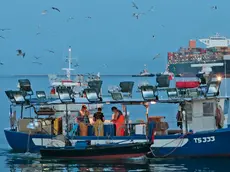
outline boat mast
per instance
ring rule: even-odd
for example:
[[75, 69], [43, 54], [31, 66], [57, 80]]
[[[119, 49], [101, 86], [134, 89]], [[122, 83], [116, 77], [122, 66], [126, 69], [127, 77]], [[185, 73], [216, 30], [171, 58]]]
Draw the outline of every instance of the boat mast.
[[75, 70], [73, 69], [72, 68], [72, 57], [71, 50], [72, 52], [71, 47], [70, 45], [68, 51], [69, 51], [68, 60], [68, 68], [63, 68], [63, 70], [66, 70], [66, 75], [68, 80], [71, 80], [71, 70]]

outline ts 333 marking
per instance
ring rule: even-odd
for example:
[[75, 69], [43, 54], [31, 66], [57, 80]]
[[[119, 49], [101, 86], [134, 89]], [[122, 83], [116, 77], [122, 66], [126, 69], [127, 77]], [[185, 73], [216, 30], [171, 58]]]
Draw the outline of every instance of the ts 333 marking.
[[214, 142], [215, 140], [215, 136], [209, 136], [211, 137], [206, 137], [194, 138], [194, 142], [197, 143], [205, 143]]

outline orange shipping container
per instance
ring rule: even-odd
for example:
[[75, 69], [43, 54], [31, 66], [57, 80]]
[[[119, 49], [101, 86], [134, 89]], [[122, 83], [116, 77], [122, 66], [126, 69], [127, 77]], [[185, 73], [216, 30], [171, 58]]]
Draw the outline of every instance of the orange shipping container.
[[190, 40], [189, 43], [189, 48], [196, 48], [196, 41], [194, 40]]

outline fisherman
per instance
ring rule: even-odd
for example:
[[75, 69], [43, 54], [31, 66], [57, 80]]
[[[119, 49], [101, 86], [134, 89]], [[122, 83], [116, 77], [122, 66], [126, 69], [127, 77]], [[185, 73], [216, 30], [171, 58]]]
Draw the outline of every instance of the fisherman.
[[177, 126], [181, 128], [179, 129], [182, 129], [182, 116], [183, 118], [182, 109], [181, 104], [182, 106], [181, 102], [178, 108], [177, 117], [176, 115], [177, 122]]
[[125, 132], [124, 127], [125, 122], [125, 118], [121, 111], [116, 108], [117, 107], [112, 107], [111, 109], [113, 113], [111, 122], [113, 122], [115, 124], [116, 128], [116, 136], [124, 136]]
[[88, 134], [88, 126], [90, 125], [89, 116], [90, 115], [88, 110], [87, 109], [86, 105], [82, 105], [82, 107], [80, 111], [78, 112], [77, 121], [79, 124], [80, 132], [80, 136], [87, 136]]
[[94, 124], [94, 128], [95, 136], [104, 136], [104, 120], [105, 122], [104, 116], [102, 112], [102, 108], [100, 107], [99, 107], [97, 112], [95, 114], [94, 112], [93, 121], [95, 122]]

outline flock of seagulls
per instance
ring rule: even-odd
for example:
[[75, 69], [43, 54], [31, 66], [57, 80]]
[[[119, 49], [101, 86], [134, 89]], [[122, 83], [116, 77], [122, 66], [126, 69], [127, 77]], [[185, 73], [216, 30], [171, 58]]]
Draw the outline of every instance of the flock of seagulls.
[[[12, 30], [8, 28], [1, 28], [0, 31], [1, 32]], [[1, 35], [0, 36], [1, 39], [5, 39], [5, 37]]]
[[[139, 16], [144, 15], [146, 14], [142, 12], [143, 13], [133, 13], [133, 17], [136, 17], [134, 18], [139, 19]], [[132, 5], [132, 7], [136, 9], [137, 11], [139, 8], [133, 0]], [[153, 6], [146, 12], [153, 12], [154, 11]]]
[[[6, 28], [0, 28], [0, 39], [6, 39], [6, 38], [1, 32], [9, 31], [12, 29]], [[139, 20], [140, 16], [147, 14], [143, 12], [137, 13], [139, 12], [134, 12], [132, 16]], [[26, 53], [20, 49], [19, 49], [15, 51], [17, 51], [17, 56], [22, 56], [20, 57], [25, 58]], [[136, 9], [134, 10], [139, 10], [139, 8], [135, 2], [133, 0], [132, 2], [132, 7]], [[50, 10], [56, 11], [60, 13], [62, 11], [59, 8], [55, 7], [51, 7]], [[44, 10], [40, 13], [43, 15], [45, 15], [47, 14], [49, 10]], [[45, 50], [48, 52], [53, 54], [56, 53], [52, 50], [48, 49]], [[37, 61], [33, 61], [32, 63], [40, 65], [42, 65], [42, 63]], [[154, 11], [154, 7], [153, 6], [146, 12], [152, 12]], [[74, 17], [70, 17], [67, 19], [67, 23], [68, 22], [75, 19], [74, 18]], [[160, 57], [160, 54], [158, 54], [153, 57], [153, 60]], [[217, 10], [217, 6], [215, 5], [211, 7], [212, 9]], [[38, 60], [42, 57], [39, 56], [34, 56], [35, 59]], [[92, 19], [91, 15], [84, 18], [87, 19]], [[74, 63], [74, 67], [78, 67], [79, 65], [77, 62], [75, 65]], [[37, 36], [41, 34], [41, 32], [37, 32], [36, 35]], [[101, 65], [104, 67], [107, 67], [107, 65], [105, 64]], [[2, 65], [5, 63], [0, 62], [0, 65]], [[152, 35], [152, 38], [155, 38], [155, 35]], [[40, 29], [40, 25], [39, 24], [38, 29]], [[164, 27], [166, 26], [162, 25], [160, 26]]]

